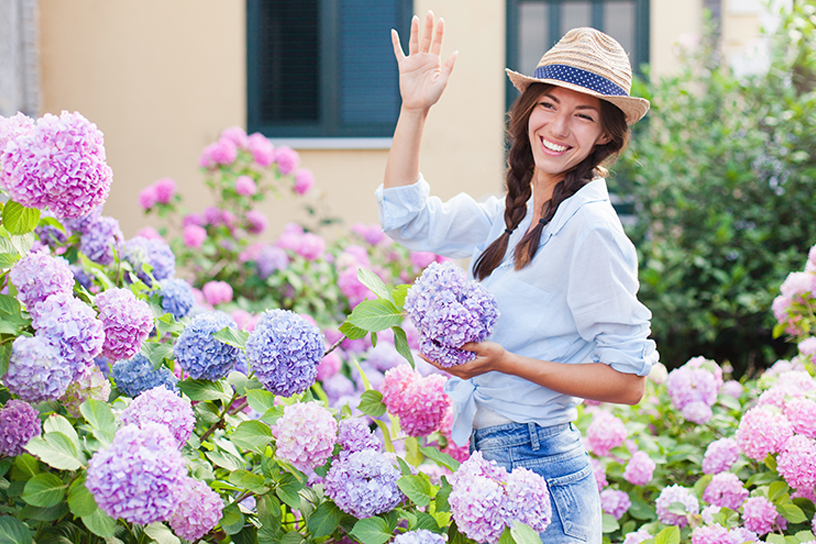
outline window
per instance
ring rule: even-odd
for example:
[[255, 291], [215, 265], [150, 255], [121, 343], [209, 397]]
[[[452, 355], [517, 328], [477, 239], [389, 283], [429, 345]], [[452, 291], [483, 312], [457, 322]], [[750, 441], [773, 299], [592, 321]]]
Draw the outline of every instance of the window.
[[[507, 66], [524, 74], [532, 74], [543, 53], [551, 47], [570, 29], [581, 26], [591, 26], [614, 37], [628, 53], [634, 71], [638, 72], [641, 65], [649, 62], [649, 0], [508, 0], [507, 17]], [[518, 95], [508, 79], [507, 92], [507, 107], [511, 105]]]
[[247, 0], [248, 84], [248, 131], [259, 131], [272, 138], [335, 138], [390, 137], [393, 133], [400, 105], [397, 67], [390, 42], [390, 28], [396, 28], [406, 43], [412, 8], [410, 0]]

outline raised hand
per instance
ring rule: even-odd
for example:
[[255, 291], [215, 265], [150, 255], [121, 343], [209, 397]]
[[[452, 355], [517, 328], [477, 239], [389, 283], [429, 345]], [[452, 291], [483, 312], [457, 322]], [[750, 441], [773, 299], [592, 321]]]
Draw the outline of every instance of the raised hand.
[[430, 10], [426, 16], [421, 39], [419, 28], [419, 17], [412, 17], [409, 41], [409, 55], [405, 55], [400, 44], [397, 31], [392, 29], [392, 42], [399, 69], [400, 91], [404, 110], [427, 110], [438, 101], [448, 82], [458, 52], [453, 52], [442, 65], [441, 58], [441, 50], [444, 34], [444, 21], [440, 18], [436, 23], [436, 28], [434, 32], [434, 15]]

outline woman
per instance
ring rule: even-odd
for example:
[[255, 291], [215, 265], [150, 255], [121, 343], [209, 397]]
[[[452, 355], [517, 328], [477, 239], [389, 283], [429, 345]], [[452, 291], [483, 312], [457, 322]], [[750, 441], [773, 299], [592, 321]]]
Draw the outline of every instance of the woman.
[[399, 69], [402, 106], [387, 163], [384, 183], [377, 191], [381, 223], [390, 237], [414, 250], [432, 251], [455, 258], [473, 256], [470, 273], [495, 295], [501, 315], [488, 342], [462, 346], [477, 355], [472, 362], [445, 370], [454, 376], [445, 387], [454, 401], [453, 440], [477, 450], [509, 470], [521, 465], [542, 475], [550, 485], [554, 521], [541, 536], [543, 542], [601, 542], [601, 514], [598, 492], [588, 457], [573, 422], [581, 399], [636, 405], [644, 393], [645, 377], [659, 357], [649, 336], [650, 313], [637, 299], [637, 256], [609, 201], [601, 164], [616, 157], [628, 139], [628, 125], [642, 118], [650, 106], [646, 100], [629, 96], [631, 70], [626, 53], [614, 39], [592, 28], [573, 29], [542, 57], [533, 77], [506, 70], [514, 85], [522, 92], [511, 112], [508, 131], [511, 142], [506, 179], [507, 197], [479, 203], [463, 193], [444, 203], [429, 194], [429, 186], [419, 173], [419, 150], [424, 123], [431, 106], [439, 100], [455, 63], [455, 52], [442, 64], [440, 54], [445, 24], [428, 13], [420, 40], [419, 18], [412, 19], [408, 56], [403, 53], [395, 31], [391, 34]]

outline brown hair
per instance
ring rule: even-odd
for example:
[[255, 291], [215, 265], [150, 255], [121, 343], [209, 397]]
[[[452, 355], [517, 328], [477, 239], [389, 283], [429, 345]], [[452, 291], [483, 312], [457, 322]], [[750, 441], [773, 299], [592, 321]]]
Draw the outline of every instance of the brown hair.
[[[504, 216], [506, 229], [476, 260], [473, 267], [474, 277], [481, 280], [488, 276], [502, 261], [506, 253], [511, 232], [515, 230], [526, 214], [528, 201], [532, 195], [532, 177], [535, 169], [528, 131], [529, 118], [541, 95], [553, 86], [540, 83], [531, 83], [515, 102], [510, 114], [507, 132], [511, 146], [507, 158], [505, 211]], [[526, 233], [516, 247], [514, 253], [515, 269], [520, 269], [530, 263], [538, 248], [544, 225], [552, 219], [559, 205], [591, 180], [606, 173], [601, 164], [608, 159], [614, 159], [627, 143], [629, 135], [629, 129], [623, 112], [611, 103], [601, 99], [600, 121], [603, 130], [611, 140], [605, 144], [596, 146], [588, 156], [574, 168], [565, 174], [564, 179], [555, 185], [551, 199], [542, 204], [542, 219], [530, 232]]]

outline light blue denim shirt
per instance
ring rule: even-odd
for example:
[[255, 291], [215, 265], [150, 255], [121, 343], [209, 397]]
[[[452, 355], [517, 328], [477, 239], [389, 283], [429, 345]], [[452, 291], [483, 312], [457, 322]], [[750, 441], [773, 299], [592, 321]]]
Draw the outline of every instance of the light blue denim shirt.
[[[651, 313], [636, 297], [638, 286], [636, 252], [610, 202], [605, 180], [596, 178], [560, 205], [552, 221], [544, 228], [537, 253], [529, 265], [518, 271], [513, 268], [513, 248], [527, 231], [532, 219], [532, 202], [528, 203], [527, 215], [512, 235], [504, 261], [481, 283], [496, 296], [500, 315], [490, 339], [517, 355], [569, 364], [601, 362], [620, 372], [647, 376], [658, 357], [654, 342], [649, 339]], [[390, 237], [412, 250], [429, 251], [452, 258], [476, 257], [504, 231], [504, 200], [492, 197], [481, 203], [462, 192], [446, 202], [431, 196], [428, 183], [421, 177], [414, 185], [376, 190], [381, 226]], [[454, 402], [453, 440], [461, 446], [467, 443], [478, 403], [518, 423], [534, 422], [544, 427], [574, 421], [581, 399], [558, 393], [516, 376], [492, 372], [467, 380], [451, 378], [445, 387]]]

